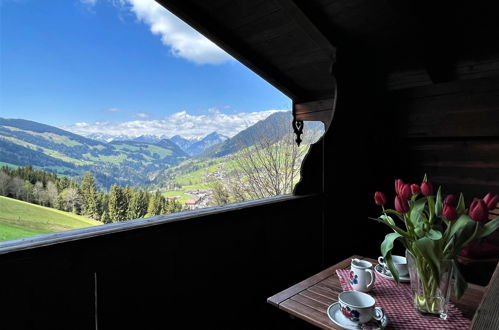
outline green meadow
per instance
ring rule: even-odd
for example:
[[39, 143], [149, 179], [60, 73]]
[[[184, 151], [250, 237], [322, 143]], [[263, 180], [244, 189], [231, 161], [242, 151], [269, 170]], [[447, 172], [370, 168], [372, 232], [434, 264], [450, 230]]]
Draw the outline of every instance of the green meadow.
[[40, 234], [99, 225], [103, 223], [79, 215], [33, 204], [1, 196], [0, 197], [0, 241], [20, 238]]

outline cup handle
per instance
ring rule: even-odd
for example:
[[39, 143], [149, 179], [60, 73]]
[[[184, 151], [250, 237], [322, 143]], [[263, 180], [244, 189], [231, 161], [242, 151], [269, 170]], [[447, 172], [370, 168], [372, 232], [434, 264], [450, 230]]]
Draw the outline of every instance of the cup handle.
[[374, 275], [373, 271], [370, 269], [366, 269], [364, 270], [370, 274], [370, 281], [367, 285], [367, 289], [370, 290], [374, 283], [375, 278]]
[[378, 264], [384, 265], [385, 264], [384, 259], [381, 255], [377, 260], [378, 260]]
[[383, 310], [379, 307], [376, 307], [374, 308], [375, 312], [374, 319], [378, 321], [380, 321], [382, 318], [383, 320], [384, 314]]

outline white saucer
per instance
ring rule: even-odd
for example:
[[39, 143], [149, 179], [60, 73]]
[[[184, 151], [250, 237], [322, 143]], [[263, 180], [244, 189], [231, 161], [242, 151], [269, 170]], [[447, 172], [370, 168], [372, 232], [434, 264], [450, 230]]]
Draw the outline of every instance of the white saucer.
[[[389, 270], [385, 270], [385, 269], [382, 265], [378, 264], [374, 267], [374, 268], [377, 274], [378, 275], [391, 280], [395, 280], [394, 279]], [[400, 276], [399, 279], [400, 282], [409, 282], [410, 280], [409, 274], [404, 276]]]
[[345, 317], [340, 310], [340, 305], [338, 301], [329, 306], [327, 310], [327, 314], [330, 320], [342, 328], [350, 330], [369, 329], [377, 330], [382, 329], [386, 327], [388, 323], [388, 317], [385, 315], [381, 320], [381, 328], [377, 321], [371, 321], [367, 323], [363, 324], [359, 324], [352, 321]]

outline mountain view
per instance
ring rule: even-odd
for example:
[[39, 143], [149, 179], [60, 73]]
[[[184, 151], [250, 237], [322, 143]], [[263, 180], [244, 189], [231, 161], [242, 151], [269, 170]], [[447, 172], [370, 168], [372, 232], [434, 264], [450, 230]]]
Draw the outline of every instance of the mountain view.
[[[80, 225], [73, 216], [86, 216], [90, 220], [81, 224], [105, 223], [174, 212], [290, 193], [299, 178], [299, 167], [309, 145], [321, 136], [323, 128], [321, 123], [307, 123], [305, 129], [305, 140], [302, 146], [296, 146], [291, 129], [292, 114], [288, 111], [275, 113], [247, 128], [230, 138], [214, 132], [200, 139], [191, 139], [176, 135], [170, 138], [150, 136], [142, 136], [127, 140], [125, 135], [105, 142], [79, 135], [51, 126], [27, 120], [0, 118], [0, 194], [9, 198], [1, 200], [4, 210], [0, 210], [0, 227], [9, 228], [5, 237], [35, 233], [49, 232], [57, 228], [73, 228], [59, 224], [39, 226], [33, 221], [33, 212], [43, 212], [50, 215], [49, 208], [56, 208], [59, 213], [56, 217], [67, 219], [76, 226]], [[4, 213], [10, 208], [26, 210], [27, 218], [13, 220]], [[35, 203], [37, 208], [28, 207], [26, 202]]]
[[323, 134], [323, 123], [306, 123], [301, 147], [296, 145], [291, 127], [291, 99], [153, 0], [84, 0], [50, 1], [24, 0], [20, 1], [1, 1], [0, 140], [0, 241], [28, 236], [129, 220], [292, 193], [300, 177], [300, 166], [309, 146]]

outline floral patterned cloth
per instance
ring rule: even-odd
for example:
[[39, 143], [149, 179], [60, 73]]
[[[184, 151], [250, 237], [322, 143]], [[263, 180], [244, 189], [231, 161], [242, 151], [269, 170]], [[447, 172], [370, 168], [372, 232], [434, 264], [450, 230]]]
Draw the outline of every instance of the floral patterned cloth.
[[[397, 285], [394, 281], [377, 275], [374, 288], [368, 293], [376, 299], [376, 306], [381, 307], [388, 318], [388, 324], [387, 329], [409, 329], [413, 330], [422, 329], [437, 329], [442, 330], [453, 329], [469, 329], [471, 321], [464, 318], [458, 308], [453, 304], [449, 302], [448, 315], [447, 320], [434, 319], [423, 317], [417, 312], [412, 304], [412, 294], [410, 288], [410, 284], [404, 282]], [[350, 270], [345, 269], [341, 270], [335, 270], [338, 276], [343, 290], [348, 291], [352, 290], [350, 283], [351, 279], [350, 274]]]

